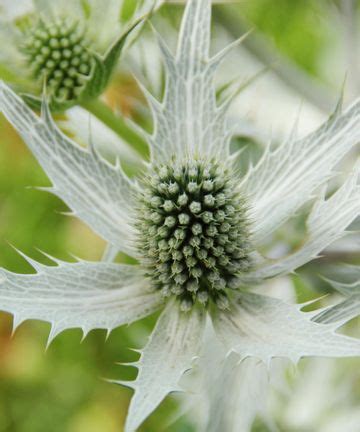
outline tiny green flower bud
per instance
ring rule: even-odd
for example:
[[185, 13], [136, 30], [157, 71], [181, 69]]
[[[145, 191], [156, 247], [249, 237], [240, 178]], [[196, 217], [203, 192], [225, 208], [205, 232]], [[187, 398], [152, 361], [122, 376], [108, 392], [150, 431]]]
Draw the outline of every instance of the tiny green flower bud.
[[218, 262], [221, 266], [225, 267], [230, 263], [230, 259], [227, 255], [223, 255], [218, 258]]
[[205, 195], [204, 200], [204, 204], [208, 207], [213, 207], [215, 204], [215, 199], [213, 195], [209, 194], [207, 195]]
[[210, 249], [212, 248], [214, 244], [214, 240], [211, 238], [205, 238], [203, 242], [203, 244], [206, 249]]
[[216, 259], [213, 257], [208, 257], [205, 263], [206, 263], [208, 268], [215, 268], [216, 266]]
[[219, 294], [215, 301], [218, 308], [222, 310], [224, 310], [229, 309], [230, 305], [229, 301], [226, 295], [224, 294]]
[[156, 212], [152, 212], [154, 213], [151, 213], [151, 221], [157, 224], [160, 224], [158, 223], [162, 222], [163, 218], [161, 214]]
[[180, 310], [185, 313], [190, 312], [193, 306], [193, 301], [192, 303], [191, 299], [183, 299], [180, 304]]
[[222, 290], [226, 288], [226, 283], [225, 279], [221, 278], [220, 277], [216, 283], [216, 287], [214, 287], [218, 290]]
[[194, 214], [196, 214], [200, 213], [201, 209], [201, 204], [199, 202], [193, 201], [190, 205], [189, 207], [191, 212]]
[[159, 250], [167, 250], [168, 248], [168, 242], [165, 240], [163, 239], [158, 242], [158, 246]]
[[218, 231], [215, 225], [209, 225], [206, 230], [206, 234], [211, 237], [215, 237]]
[[161, 227], [157, 230], [157, 234], [162, 238], [164, 239], [168, 237], [169, 235], [169, 229], [167, 229], [167, 228], [163, 226]]
[[184, 285], [188, 278], [187, 277], [185, 273], [179, 273], [181, 274], [177, 274], [174, 278], [175, 283], [182, 287], [182, 291], [184, 291], [183, 285]]
[[200, 246], [201, 242], [200, 238], [196, 236], [195, 236], [191, 238], [189, 242], [191, 246], [195, 247], [193, 248], [198, 248]]
[[197, 263], [197, 259], [192, 256], [191, 256], [186, 259], [186, 264], [189, 269], [193, 268], [196, 264]]
[[188, 183], [187, 188], [188, 192], [191, 193], [195, 193], [198, 189], [198, 184], [196, 182], [192, 181]]
[[182, 213], [178, 216], [178, 217], [180, 225], [188, 225], [190, 221], [190, 216], [188, 214]]
[[169, 175], [168, 170], [166, 166], [162, 166], [159, 171], [159, 176], [161, 180], [165, 180], [168, 176]]
[[224, 246], [228, 243], [229, 239], [227, 235], [225, 234], [220, 234], [217, 239], [219, 244], [223, 246]]
[[158, 196], [153, 196], [150, 201], [151, 206], [154, 208], [159, 208], [161, 206], [162, 202], [161, 198]]
[[178, 250], [174, 251], [173, 250], [172, 257], [175, 261], [179, 261], [182, 260], [183, 256], [182, 252]]
[[192, 227], [191, 229], [193, 234], [196, 236], [201, 234], [202, 232], [202, 227], [200, 223], [195, 223]]
[[164, 223], [167, 227], [171, 228], [175, 226], [177, 222], [176, 218], [173, 216], [169, 216], [165, 218], [165, 222]]
[[198, 176], [198, 168], [194, 165], [195, 166], [190, 166], [188, 170], [188, 174], [190, 178], [191, 177], [194, 178]]
[[168, 192], [172, 195], [174, 195], [178, 193], [179, 191], [179, 187], [177, 183], [170, 183], [168, 187]]
[[184, 230], [182, 229], [176, 229], [174, 233], [174, 237], [178, 240], [183, 240], [186, 236], [186, 234]]
[[209, 224], [213, 219], [213, 214], [211, 213], [212, 212], [206, 211], [202, 213], [201, 217], [204, 223]]
[[174, 208], [175, 207], [174, 203], [170, 200], [166, 200], [163, 205], [164, 210], [167, 212], [171, 212]]
[[196, 254], [199, 259], [201, 260], [205, 260], [207, 258], [208, 254], [207, 250], [205, 249], [199, 249]]
[[218, 246], [213, 248], [213, 253], [215, 257], [219, 257], [224, 254], [224, 248], [222, 246]]
[[186, 246], [184, 246], [183, 251], [184, 256], [187, 257], [192, 256], [194, 252], [194, 251], [193, 247], [192, 247], [188, 245]]
[[235, 244], [229, 243], [225, 246], [225, 251], [229, 254], [233, 253], [235, 251], [235, 247], [237, 246], [233, 245]]
[[196, 279], [201, 277], [203, 272], [202, 271], [200, 267], [195, 267], [191, 269], [191, 273], [194, 278], [196, 278]]
[[207, 180], [203, 182], [203, 189], [208, 192], [211, 192], [214, 188], [214, 182], [211, 180]]
[[197, 293], [197, 298], [200, 303], [204, 305], [208, 302], [209, 298], [209, 295], [207, 291], [201, 291]]
[[183, 264], [179, 263], [180, 262], [175, 261], [172, 265], [171, 269], [174, 274], [178, 274], [182, 272], [184, 269], [184, 268]]
[[230, 231], [231, 227], [231, 225], [229, 223], [225, 222], [221, 224], [219, 230], [222, 233], [226, 233]]
[[179, 196], [177, 201], [179, 205], [183, 207], [184, 206], [188, 203], [188, 195], [187, 197], [186, 193], [184, 193]]
[[232, 215], [233, 217], [235, 213], [235, 209], [234, 206], [233, 206], [229, 204], [225, 206], [225, 211], [227, 215], [231, 217]]
[[192, 280], [188, 282], [186, 286], [187, 291], [191, 292], [195, 292], [199, 289], [199, 285], [197, 281], [196, 280]]
[[167, 298], [171, 296], [171, 290], [169, 285], [164, 285], [161, 290], [161, 293], [164, 298]]

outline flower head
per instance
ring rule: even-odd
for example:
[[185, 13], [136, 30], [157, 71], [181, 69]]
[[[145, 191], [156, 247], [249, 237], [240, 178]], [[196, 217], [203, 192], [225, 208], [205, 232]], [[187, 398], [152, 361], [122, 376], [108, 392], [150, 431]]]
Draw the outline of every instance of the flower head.
[[142, 261], [155, 288], [160, 289], [164, 297], [174, 295], [180, 299], [182, 310], [189, 311], [196, 302], [206, 306], [211, 299], [219, 308], [226, 309], [228, 305], [226, 290], [237, 276], [249, 268], [249, 255], [250, 243], [245, 201], [236, 189], [236, 177], [232, 176], [232, 169], [214, 160], [208, 161], [195, 158], [184, 162], [172, 161], [168, 164], [155, 167], [145, 180], [139, 203], [139, 247], [143, 257]]
[[[162, 102], [143, 89], [153, 113], [154, 125], [152, 134], [143, 132], [152, 151], [147, 175], [136, 181], [129, 179], [118, 164], [114, 166], [104, 160], [91, 144], [87, 150], [80, 147], [61, 133], [54, 123], [46, 102], [40, 119], [3, 83], [0, 87], [0, 107], [25, 140], [53, 182], [52, 191], [66, 202], [73, 211], [114, 247], [136, 258], [139, 265], [80, 262], [74, 264], [57, 261], [58, 266], [48, 267], [27, 258], [37, 270], [37, 274], [26, 276], [1, 270], [0, 307], [14, 314], [15, 325], [27, 318], [35, 318], [52, 322], [50, 340], [66, 328], [81, 327], [85, 333], [94, 328], [104, 328], [110, 331], [116, 326], [135, 321], [163, 307], [155, 328], [137, 363], [139, 373], [135, 381], [127, 384], [135, 389], [126, 426], [126, 431], [135, 431], [168, 393], [179, 389], [179, 380], [201, 351], [207, 315], [212, 319], [216, 337], [224, 348], [223, 362], [230, 351], [235, 359], [234, 366], [247, 357], [257, 357], [267, 364], [275, 357], [285, 357], [297, 362], [302, 356], [352, 356], [360, 354], [360, 341], [335, 333], [336, 329], [349, 318], [336, 308], [336, 320], [316, 320], [318, 311], [307, 313], [301, 311], [301, 305], [291, 305], [275, 298], [248, 292], [253, 285], [266, 286], [267, 280], [290, 272], [316, 257], [329, 244], [344, 235], [348, 226], [360, 213], [359, 163], [355, 165], [342, 186], [327, 199], [324, 187], [332, 176], [334, 168], [359, 140], [360, 101], [343, 113], [338, 109], [326, 124], [307, 137], [299, 140], [294, 136], [276, 149], [267, 148], [259, 162], [240, 179], [235, 172], [237, 155], [230, 152], [231, 131], [226, 116], [231, 98], [218, 106], [213, 78], [218, 67], [235, 44], [210, 58], [210, 0], [189, 0], [184, 14], [177, 53], [173, 55], [159, 36], [159, 41], [167, 71], [166, 91]], [[299, 248], [283, 258], [274, 260], [261, 255], [261, 251], [271, 234], [291, 218], [298, 209], [313, 201], [317, 197], [307, 217], [307, 237]]]
[[[40, 107], [41, 101], [39, 97], [45, 87], [52, 110], [63, 110], [88, 99], [94, 98], [101, 94], [107, 84], [129, 34], [139, 21], [139, 17], [156, 5], [154, 1], [143, 2], [133, 16], [130, 23], [120, 22], [122, 1], [108, 2], [82, 2], [77, 0], [72, 2], [64, 1], [34, 2], [34, 9], [16, 10], [22, 14], [17, 14], [1, 24], [7, 39], [13, 45], [11, 50], [5, 51], [3, 61], [9, 69], [10, 76], [25, 94], [25, 100], [36, 107]], [[106, 23], [100, 35], [97, 34], [98, 22], [103, 19]], [[26, 77], [20, 81], [16, 78], [18, 74]]]

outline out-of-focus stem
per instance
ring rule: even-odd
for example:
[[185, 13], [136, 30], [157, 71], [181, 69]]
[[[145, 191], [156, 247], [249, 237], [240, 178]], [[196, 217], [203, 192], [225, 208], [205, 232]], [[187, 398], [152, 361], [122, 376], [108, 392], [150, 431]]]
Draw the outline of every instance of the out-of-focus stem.
[[[294, 89], [307, 100], [325, 112], [329, 112], [333, 109], [336, 102], [336, 97], [326, 88], [307, 74], [286, 58], [267, 42], [265, 38], [253, 33], [252, 35], [244, 40], [242, 45], [253, 55], [265, 65], [272, 65], [272, 71], [276, 74], [287, 84]], [[249, 26], [243, 21], [240, 11], [236, 5], [228, 5], [227, 7], [219, 6], [214, 8], [215, 16], [224, 26], [233, 37], [237, 38], [249, 30]]]
[[93, 100], [82, 103], [82, 106], [106, 125], [116, 133], [139, 153], [143, 158], [147, 158], [149, 154], [148, 146], [144, 139], [126, 124], [126, 122], [121, 117], [116, 115], [111, 108], [101, 101], [102, 100], [96, 99], [98, 100]]
[[358, 96], [360, 89], [359, 64], [359, 60], [358, 56], [359, 52], [358, 39], [356, 0], [341, 0], [341, 7], [344, 31], [345, 45], [348, 67], [348, 77], [347, 81], [352, 93], [352, 97]]

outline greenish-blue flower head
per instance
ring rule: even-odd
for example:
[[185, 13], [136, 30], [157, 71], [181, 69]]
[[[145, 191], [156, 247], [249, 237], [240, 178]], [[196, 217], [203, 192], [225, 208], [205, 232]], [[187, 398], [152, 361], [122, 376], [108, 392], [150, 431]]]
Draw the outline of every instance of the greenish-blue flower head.
[[40, 85], [44, 84], [50, 97], [60, 102], [69, 102], [76, 101], [83, 94], [90, 79], [96, 64], [94, 56], [91, 51], [91, 42], [86, 36], [86, 32], [84, 26], [75, 21], [67, 19], [58, 19], [53, 21], [47, 22], [41, 20], [26, 33], [27, 37], [22, 49], [33, 78], [37, 80]]
[[141, 194], [141, 204], [139, 210], [139, 220], [140, 234], [139, 243], [145, 266], [154, 285], [165, 297], [173, 295], [179, 298], [183, 310], [190, 310], [195, 302], [206, 305], [212, 300], [219, 308], [227, 308], [228, 302], [226, 291], [240, 274], [248, 270], [250, 263], [249, 257], [250, 243], [245, 200], [236, 189], [235, 179], [230, 168], [214, 160], [209, 161], [199, 159], [188, 162], [179, 162], [175, 161], [170, 164], [158, 166], [153, 172], [146, 177]]
[[154, 0], [135, 1], [130, 12], [125, 13], [126, 4], [121, 1], [110, 2], [74, 0], [74, 1], [59, 0], [46, 2], [34, 2], [32, 7], [21, 9], [21, 15], [16, 15], [16, 5], [12, 14], [6, 18], [0, 13], [0, 37], [7, 41], [0, 53], [0, 77], [13, 84], [29, 104], [36, 108], [40, 107], [43, 94], [45, 92], [52, 111], [63, 111], [72, 106], [96, 98], [103, 93], [118, 62], [126, 41], [140, 22], [144, 21], [154, 6]]

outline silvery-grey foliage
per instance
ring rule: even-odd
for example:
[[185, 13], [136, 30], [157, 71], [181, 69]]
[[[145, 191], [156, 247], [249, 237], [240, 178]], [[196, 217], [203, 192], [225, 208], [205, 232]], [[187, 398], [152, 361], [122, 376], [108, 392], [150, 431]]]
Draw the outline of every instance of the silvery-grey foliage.
[[[267, 296], [246, 292], [249, 283], [266, 285], [266, 280], [292, 271], [318, 256], [325, 247], [345, 234], [348, 226], [360, 214], [359, 165], [355, 166], [342, 186], [330, 198], [325, 195], [327, 183], [334, 174], [334, 167], [359, 141], [360, 101], [343, 113], [339, 108], [322, 128], [302, 140], [291, 138], [274, 151], [269, 147], [260, 161], [238, 184], [231, 199], [237, 200], [240, 195], [246, 202], [249, 228], [253, 238], [245, 230], [236, 251], [231, 248], [230, 224], [220, 218], [237, 221], [233, 205], [225, 209], [227, 196], [222, 193], [216, 164], [223, 163], [230, 174], [234, 159], [228, 150], [232, 132], [225, 119], [229, 101], [217, 107], [213, 79], [218, 66], [231, 49], [227, 48], [213, 57], [209, 55], [211, 0], [189, 0], [187, 4], [175, 57], [159, 37], [167, 74], [167, 85], [163, 101], [158, 101], [144, 89], [153, 113], [154, 123], [153, 134], [147, 136], [151, 151], [151, 161], [148, 167], [150, 186], [174, 198], [164, 201], [158, 196], [142, 194], [138, 183], [126, 177], [119, 164], [113, 166], [102, 158], [91, 143], [85, 150], [62, 134], [54, 123], [45, 102], [40, 119], [6, 84], [0, 83], [0, 108], [21, 135], [44, 169], [53, 185], [49, 190], [62, 198], [72, 211], [113, 246], [139, 259], [140, 264], [132, 267], [106, 263], [58, 263], [56, 267], [47, 267], [31, 261], [37, 272], [31, 275], [17, 275], [2, 269], [0, 283], [0, 308], [13, 314], [18, 323], [30, 317], [48, 321], [54, 326], [50, 338], [66, 328], [79, 327], [86, 331], [100, 327], [110, 330], [120, 324], [133, 321], [164, 307], [157, 324], [137, 363], [139, 375], [131, 385], [135, 388], [125, 431], [133, 432], [170, 392], [179, 390], [179, 381], [201, 351], [207, 311], [213, 322], [217, 337], [224, 345], [224, 357], [231, 353], [239, 358], [254, 357], [268, 364], [273, 357], [284, 357], [296, 362], [303, 356], [360, 356], [360, 341], [338, 334], [336, 329], [351, 317], [316, 320], [322, 311], [307, 313], [301, 311], [302, 305], [293, 305]], [[257, 249], [273, 231], [281, 226], [301, 207], [314, 200], [307, 221], [307, 234], [302, 246], [283, 259], [273, 260], [262, 257]], [[216, 204], [221, 211], [215, 215], [219, 224], [212, 226], [213, 216], [208, 210], [206, 226], [199, 222], [192, 226], [191, 248], [186, 249], [187, 258], [175, 245], [190, 233], [186, 224], [196, 219], [203, 206], [211, 208]], [[144, 234], [138, 220], [163, 224], [154, 234], [153, 255], [144, 257], [137, 245]], [[237, 278], [230, 278], [224, 263], [222, 271], [226, 277], [219, 278], [218, 260], [235, 265], [235, 261], [246, 257], [250, 243], [253, 253], [253, 268], [237, 268]], [[203, 200], [190, 203], [187, 216], [164, 216], [176, 205], [187, 205], [187, 198], [197, 193]], [[157, 270], [155, 282], [148, 274], [148, 267], [161, 264], [165, 280]], [[194, 278], [196, 283], [180, 283], [177, 275]], [[147, 201], [147, 207], [139, 217], [139, 199]], [[178, 193], [181, 186], [190, 193], [182, 199]], [[234, 172], [226, 187], [233, 185], [237, 178]], [[174, 180], [186, 172], [186, 183]], [[209, 253], [198, 246], [206, 241]], [[166, 273], [173, 272], [170, 286]], [[160, 264], [151, 262], [151, 257], [159, 258]], [[161, 178], [174, 179], [162, 184]], [[216, 248], [210, 237], [219, 244]], [[168, 237], [171, 229], [175, 237]], [[256, 363], [247, 363], [251, 369]], [[202, 235], [205, 228], [208, 238]]]

